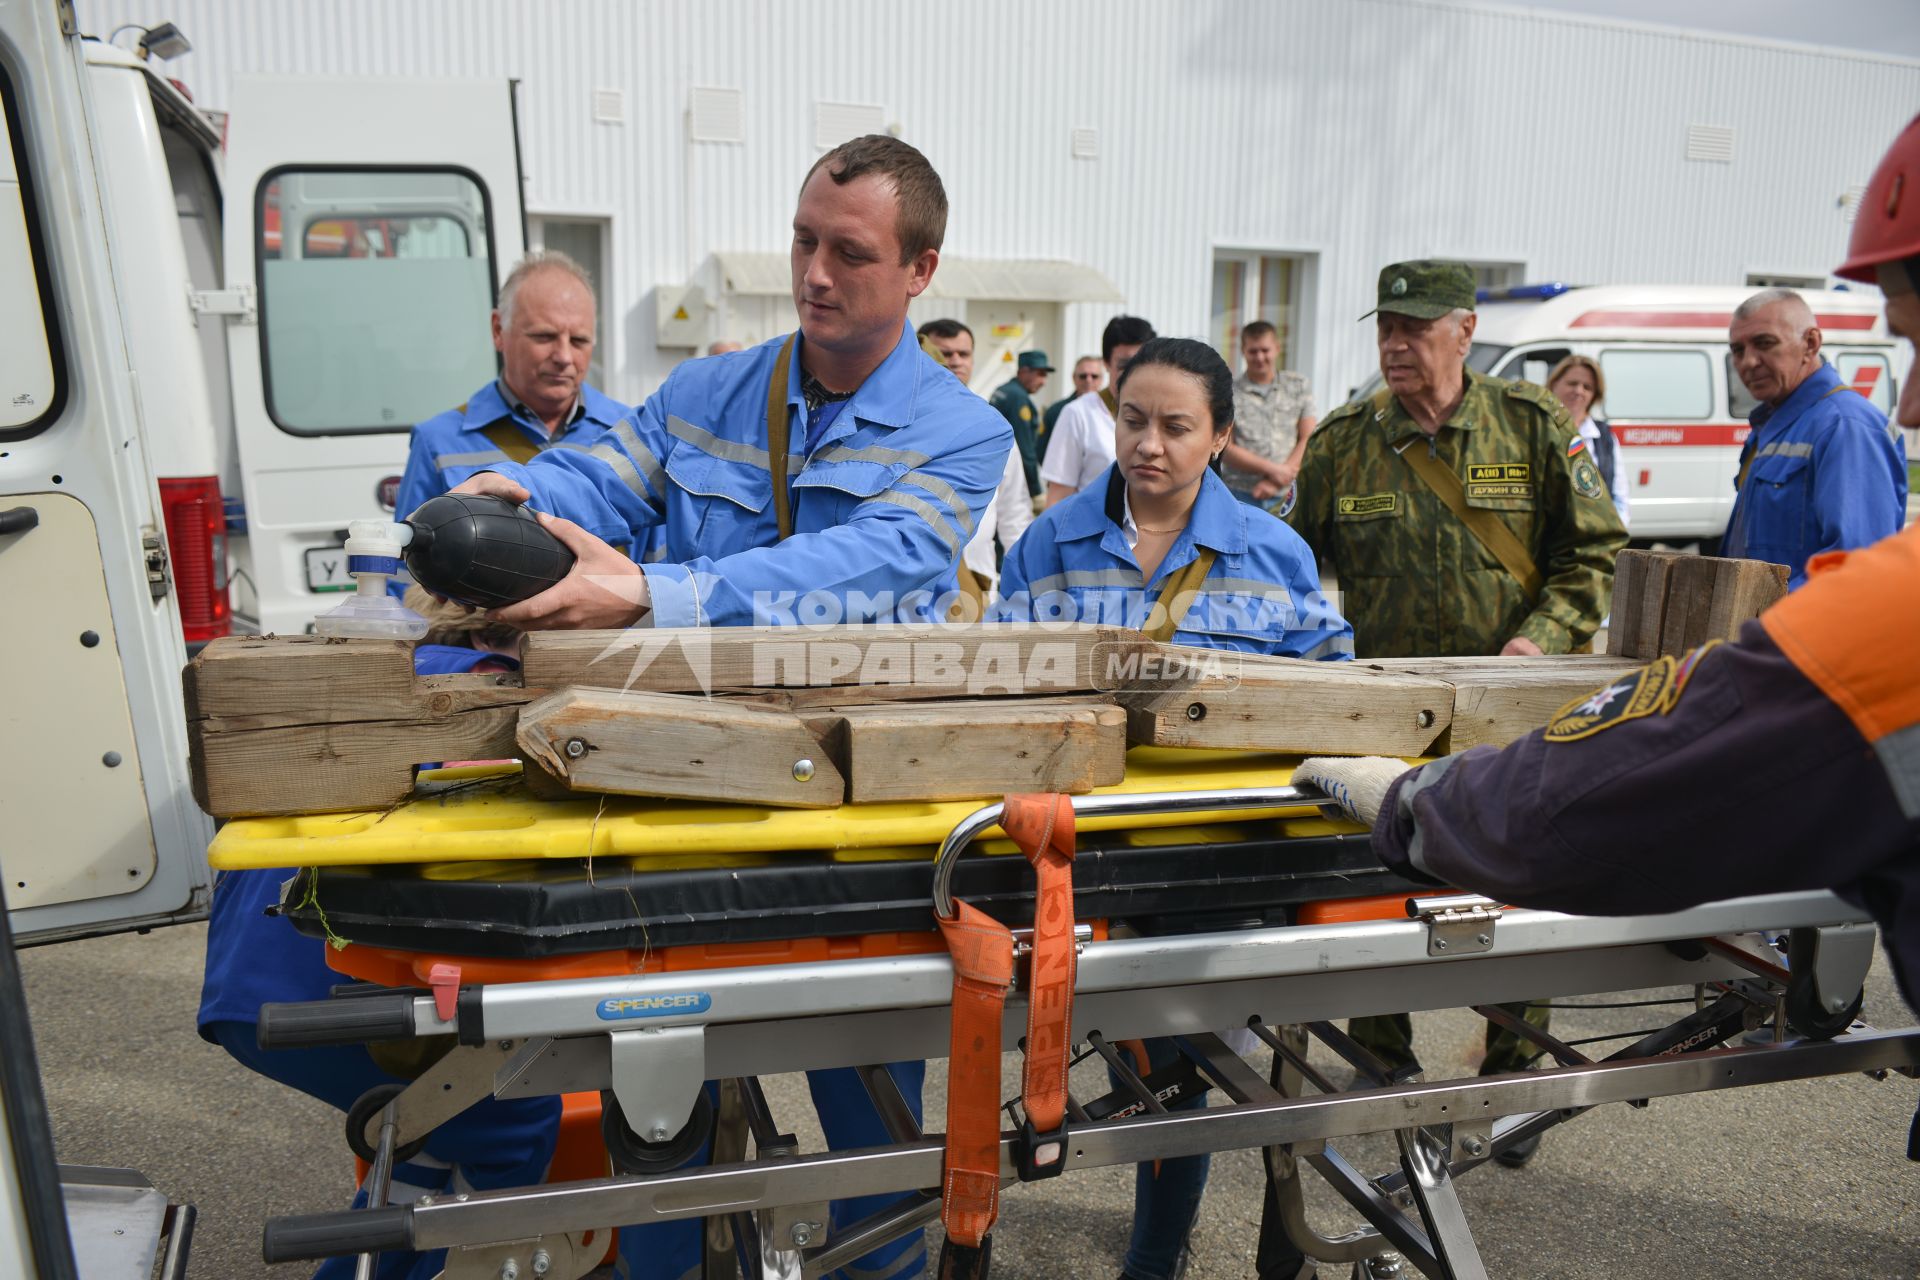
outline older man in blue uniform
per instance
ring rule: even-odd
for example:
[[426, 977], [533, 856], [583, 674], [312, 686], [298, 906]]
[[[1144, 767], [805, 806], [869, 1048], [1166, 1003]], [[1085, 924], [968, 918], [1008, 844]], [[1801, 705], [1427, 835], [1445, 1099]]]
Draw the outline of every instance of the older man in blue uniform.
[[1767, 289], [1748, 298], [1734, 313], [1728, 337], [1734, 369], [1759, 404], [1750, 417], [1752, 429], [1741, 456], [1737, 495], [1723, 554], [1786, 564], [1792, 589], [1806, 582], [1808, 560], [1820, 552], [1864, 547], [1900, 530], [1904, 522], [1908, 478], [1903, 442], [1878, 409], [1847, 386], [1820, 354], [1823, 337], [1805, 300], [1787, 289]]
[[405, 514], [488, 466], [509, 461], [525, 461], [547, 448], [586, 449], [631, 410], [590, 386], [585, 379], [597, 335], [594, 291], [582, 268], [562, 253], [532, 252], [516, 264], [503, 283], [491, 321], [493, 342], [503, 361], [500, 376], [474, 392], [467, 402], [414, 426], [408, 460], [396, 502], [396, 511]]
[[[921, 350], [906, 307], [932, 280], [945, 230], [946, 198], [939, 177], [919, 152], [897, 139], [871, 134], [828, 152], [806, 176], [794, 215], [791, 266], [800, 331], [745, 351], [681, 364], [650, 399], [587, 451], [548, 450], [524, 465], [501, 463], [465, 482], [461, 491], [493, 493], [543, 509], [542, 522], [575, 552], [575, 568], [553, 588], [494, 615], [521, 628], [720, 626], [938, 616], [955, 584], [955, 565], [1003, 474], [1013, 434], [997, 413]], [[853, 1070], [811, 1072], [810, 1082], [828, 1142], [837, 1149], [883, 1143], [889, 1138]], [[698, 1249], [698, 1224], [665, 1224], [622, 1234], [622, 1259], [631, 1275], [678, 1277]], [[905, 1280], [925, 1267], [920, 1235], [914, 1232], [835, 1273], [859, 1280]], [[666, 559], [641, 566], [617, 548], [663, 529]], [[923, 1063], [899, 1063], [891, 1069], [918, 1117]], [[872, 1197], [834, 1205], [834, 1223], [842, 1228], [889, 1201]]]

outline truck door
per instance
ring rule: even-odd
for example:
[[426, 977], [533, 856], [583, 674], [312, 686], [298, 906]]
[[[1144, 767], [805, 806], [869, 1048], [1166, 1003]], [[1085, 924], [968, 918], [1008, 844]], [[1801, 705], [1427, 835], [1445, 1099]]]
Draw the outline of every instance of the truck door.
[[89, 131], [81, 45], [61, 32], [70, 8], [42, 3], [0, 5], [0, 295], [6, 341], [0, 344], [0, 600], [5, 600], [5, 661], [0, 663], [0, 864], [13, 934], [24, 943], [176, 922], [204, 912], [211, 824], [190, 799], [179, 672], [185, 658], [158, 497], [133, 390], [98, 181], [99, 154]]
[[368, 80], [240, 77], [233, 83], [229, 118], [224, 239], [227, 281], [242, 283], [228, 335], [247, 534], [247, 564], [263, 633], [303, 633], [336, 592], [352, 589], [341, 548], [348, 523], [390, 511], [412, 424], [462, 403], [497, 374], [488, 319], [499, 281], [523, 251], [524, 236], [512, 84], [507, 81]]

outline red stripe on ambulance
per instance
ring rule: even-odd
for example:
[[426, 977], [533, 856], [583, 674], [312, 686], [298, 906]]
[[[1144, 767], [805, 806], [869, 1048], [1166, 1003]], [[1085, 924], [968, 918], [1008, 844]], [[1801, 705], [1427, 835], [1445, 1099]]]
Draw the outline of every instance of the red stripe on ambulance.
[[1650, 446], [1718, 446], [1737, 447], [1744, 444], [1752, 428], [1745, 423], [1641, 424], [1628, 425], [1613, 423], [1612, 429], [1619, 444], [1639, 447]]
[[[1584, 313], [1572, 321], [1570, 328], [1673, 328], [1725, 330], [1731, 324], [1731, 312], [1640, 310], [1597, 310]], [[1839, 313], [1816, 314], [1816, 322], [1824, 330], [1871, 330], [1876, 318], [1871, 314]]]

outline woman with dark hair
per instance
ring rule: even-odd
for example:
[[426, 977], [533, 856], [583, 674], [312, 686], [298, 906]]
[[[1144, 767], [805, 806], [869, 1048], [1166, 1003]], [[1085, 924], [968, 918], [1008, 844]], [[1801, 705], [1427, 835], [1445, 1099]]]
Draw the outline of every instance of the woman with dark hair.
[[1231, 439], [1233, 418], [1232, 377], [1226, 363], [1205, 342], [1157, 337], [1142, 345], [1120, 376], [1116, 391], [1116, 460], [1101, 479], [1044, 512], [1005, 556], [995, 620], [1100, 622], [1145, 630], [1156, 639], [1195, 646], [1317, 659], [1347, 660], [1352, 654], [1352, 630], [1322, 595], [1312, 551], [1283, 521], [1238, 502], [1209, 466]]
[[[990, 618], [1027, 621], [1095, 621], [1141, 629], [1155, 639], [1187, 645], [1324, 660], [1352, 657], [1352, 629], [1324, 599], [1312, 551], [1284, 521], [1239, 501], [1209, 466], [1232, 438], [1233, 385], [1227, 365], [1208, 344], [1188, 339], [1155, 338], [1142, 345], [1117, 380], [1116, 462], [1095, 482], [1043, 512], [1004, 558], [1000, 600]], [[1121, 1280], [1174, 1280], [1206, 1185], [1210, 1159], [1205, 1154], [1137, 1165], [1134, 1222]], [[1139, 1074], [1174, 1063], [1181, 1052], [1172, 1038], [1148, 1039], [1136, 1055]], [[1195, 924], [1171, 920], [1114, 922], [1115, 933], [1181, 931]], [[1182, 1110], [1206, 1105], [1204, 1095], [1174, 1105]]]

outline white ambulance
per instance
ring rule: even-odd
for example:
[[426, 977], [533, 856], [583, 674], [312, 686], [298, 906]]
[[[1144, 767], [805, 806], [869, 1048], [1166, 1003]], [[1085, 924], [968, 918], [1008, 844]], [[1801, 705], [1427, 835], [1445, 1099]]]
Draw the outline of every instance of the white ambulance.
[[[1594, 357], [1603, 371], [1608, 396], [1595, 412], [1611, 424], [1622, 451], [1630, 489], [1630, 533], [1635, 540], [1710, 541], [1723, 535], [1733, 504], [1737, 460], [1754, 404], [1733, 370], [1726, 342], [1733, 308], [1757, 290], [1751, 287], [1625, 285], [1577, 288], [1543, 283], [1484, 293], [1469, 364], [1485, 373], [1544, 385], [1553, 364], [1572, 352]], [[1898, 380], [1907, 375], [1905, 347], [1888, 336], [1878, 295], [1838, 291], [1802, 291], [1823, 332], [1825, 356], [1847, 382], [1886, 414], [1896, 402]]]
[[[525, 244], [512, 86], [508, 81], [236, 80], [225, 135], [159, 69], [182, 37], [167, 23], [137, 37], [146, 56], [84, 35], [70, 0], [0, 0], [0, 596], [9, 614], [0, 680], [0, 1160], [0, 1276], [106, 1274], [91, 1243], [121, 1259], [129, 1240], [67, 1238], [11, 947], [193, 920], [207, 912], [211, 823], [190, 797], [181, 671], [190, 644], [237, 629], [301, 632], [347, 582], [339, 549], [348, 523], [390, 510], [412, 423], [460, 402], [496, 373], [486, 319], [498, 282]], [[187, 1256], [180, 1232], [161, 1271], [177, 1276]]]

